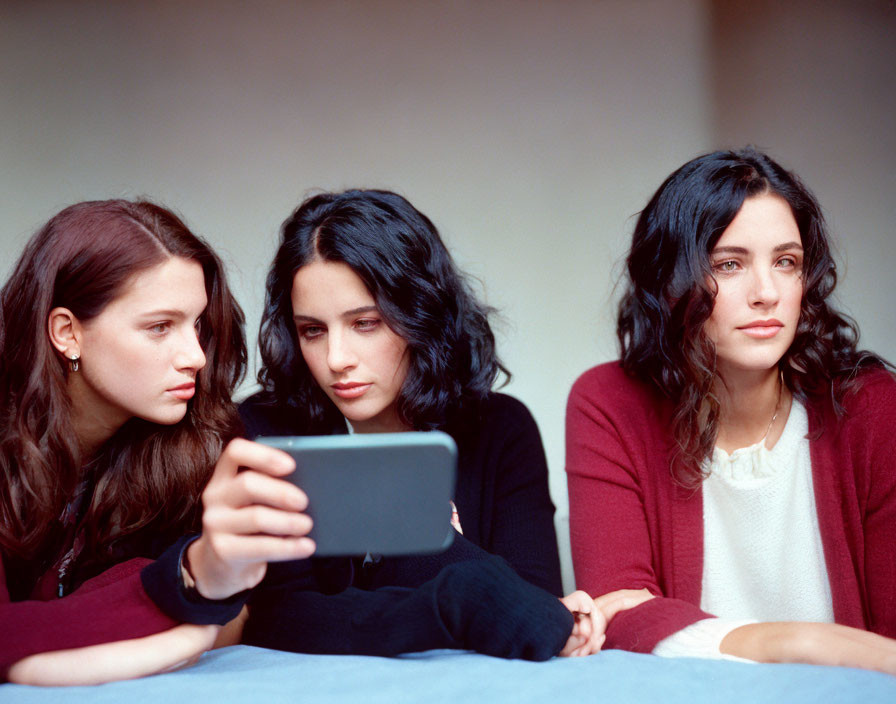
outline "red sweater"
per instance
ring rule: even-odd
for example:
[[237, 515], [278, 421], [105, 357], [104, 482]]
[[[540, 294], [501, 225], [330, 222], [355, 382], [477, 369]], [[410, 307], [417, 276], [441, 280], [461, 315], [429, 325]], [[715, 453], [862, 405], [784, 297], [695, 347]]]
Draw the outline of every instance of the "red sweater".
[[[672, 407], [650, 387], [626, 375], [617, 361], [589, 369], [574, 384], [568, 401], [566, 434], [572, 556], [578, 587], [596, 596], [621, 588], [645, 588], [659, 597], [620, 614], [609, 624], [606, 647], [649, 652], [665, 637], [709, 615], [700, 610], [703, 558], [702, 491], [687, 491], [674, 484], [669, 468], [674, 442], [670, 431]], [[808, 402], [810, 449], [815, 497], [836, 622], [896, 638], [896, 380], [887, 372], [873, 372], [866, 375], [859, 391], [845, 399], [846, 417], [836, 417], [828, 399]]]
[[55, 598], [55, 574], [41, 580], [29, 600], [12, 602], [9, 596], [2, 558], [0, 561], [0, 681], [4, 681], [7, 668], [24, 657], [37, 653], [66, 649], [140, 637], [167, 630], [178, 623], [164, 615], [144, 591], [140, 578], [140, 570], [152, 560], [136, 558], [116, 565], [80, 586], [75, 592], [62, 598]]

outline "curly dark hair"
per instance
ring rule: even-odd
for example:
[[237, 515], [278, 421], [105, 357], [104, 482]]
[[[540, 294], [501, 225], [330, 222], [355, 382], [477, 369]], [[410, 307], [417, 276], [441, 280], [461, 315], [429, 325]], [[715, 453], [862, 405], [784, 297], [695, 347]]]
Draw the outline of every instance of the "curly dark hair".
[[399, 194], [381, 190], [350, 190], [339, 193], [322, 193], [306, 199], [283, 224], [280, 244], [267, 278], [266, 299], [259, 336], [262, 365], [258, 375], [263, 402], [290, 409], [306, 419], [310, 432], [326, 432], [342, 419], [340, 412], [315, 382], [299, 350], [291, 302], [292, 285], [297, 270], [315, 260], [345, 263], [356, 273], [370, 291], [387, 324], [406, 341], [410, 352], [410, 367], [396, 403], [400, 419], [417, 430], [442, 429], [466, 417], [490, 391], [499, 373], [510, 376], [496, 355], [494, 336], [487, 318], [492, 310], [478, 301], [452, 259], [432, 222]]
[[718, 151], [695, 158], [668, 176], [638, 217], [627, 262], [628, 285], [619, 305], [617, 326], [623, 369], [653, 386], [674, 403], [673, 433], [679, 449], [671, 470], [679, 484], [694, 487], [702, 481], [701, 463], [711, 455], [718, 431], [720, 406], [712, 391], [716, 373], [716, 349], [703, 330], [714, 308], [715, 290], [709, 254], [747, 198], [767, 193], [778, 195], [790, 205], [800, 233], [804, 251], [803, 292], [799, 322], [793, 343], [779, 363], [785, 384], [802, 402], [812, 395], [830, 393], [838, 410], [845, 394], [853, 387], [857, 370], [865, 364], [882, 364], [884, 360], [857, 348], [858, 330], [853, 320], [836, 310], [829, 300], [837, 280], [836, 266], [830, 251], [829, 234], [818, 202], [798, 177], [753, 147], [737, 151]]
[[[55, 558], [62, 512], [88, 473], [95, 484], [82, 523], [86, 543], [78, 560], [99, 562], [134, 556], [120, 553], [170, 541], [199, 526], [200, 494], [226, 441], [241, 427], [230, 395], [244, 374], [247, 359], [242, 312], [227, 287], [223, 265], [214, 252], [170, 211], [147, 201], [108, 200], [77, 203], [61, 211], [31, 238], [0, 294], [0, 483], [0, 547], [6, 557], [25, 562]], [[68, 361], [52, 346], [47, 333], [48, 314], [56, 306], [66, 306], [81, 322], [97, 317], [135, 275], [174, 256], [198, 262], [203, 268], [208, 304], [200, 319], [199, 341], [208, 362], [196, 378], [196, 393], [183, 420], [173, 425], [159, 425], [135, 417], [126, 422], [89, 461], [82, 456], [71, 421], [71, 400], [67, 391]]]

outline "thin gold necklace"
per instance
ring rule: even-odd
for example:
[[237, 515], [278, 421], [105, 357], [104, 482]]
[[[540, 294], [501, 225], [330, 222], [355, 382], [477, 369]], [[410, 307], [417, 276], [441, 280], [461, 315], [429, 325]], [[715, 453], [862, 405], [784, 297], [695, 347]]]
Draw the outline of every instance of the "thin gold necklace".
[[768, 425], [764, 434], [760, 441], [760, 443], [764, 445], [769, 433], [777, 418], [780, 411], [781, 404], [783, 393], [783, 371], [781, 371], [779, 377], [779, 387], [778, 396], [774, 413], [772, 418]]

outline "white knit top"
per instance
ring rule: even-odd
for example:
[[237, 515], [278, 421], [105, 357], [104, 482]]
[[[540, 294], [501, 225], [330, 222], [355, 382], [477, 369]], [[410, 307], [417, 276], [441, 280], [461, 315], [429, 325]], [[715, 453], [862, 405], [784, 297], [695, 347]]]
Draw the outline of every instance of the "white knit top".
[[717, 648], [726, 634], [738, 626], [757, 621], [810, 621], [833, 622], [832, 598], [825, 564], [813, 489], [808, 433], [808, 418], [804, 406], [794, 399], [783, 433], [771, 451], [762, 442], [727, 453], [717, 447], [709, 464], [709, 475], [703, 483], [704, 559], [700, 608], [719, 617], [698, 622], [662, 640], [652, 652], [665, 656], [724, 657]]

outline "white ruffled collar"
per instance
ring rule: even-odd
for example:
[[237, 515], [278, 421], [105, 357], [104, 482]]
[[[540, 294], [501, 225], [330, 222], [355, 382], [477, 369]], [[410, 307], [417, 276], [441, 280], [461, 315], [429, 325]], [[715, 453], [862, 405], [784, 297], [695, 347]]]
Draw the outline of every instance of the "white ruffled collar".
[[765, 439], [750, 446], [733, 450], [730, 454], [721, 448], [716, 447], [709, 463], [709, 472], [711, 476], [734, 481], [769, 477], [785, 469], [792, 464], [790, 460], [798, 449], [798, 445], [808, 434], [808, 417], [804, 406], [794, 397], [782, 435], [772, 449], [768, 449], [765, 444]]

